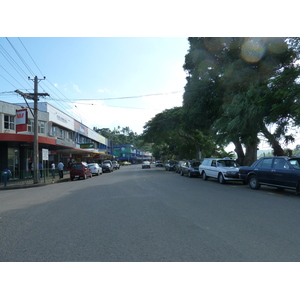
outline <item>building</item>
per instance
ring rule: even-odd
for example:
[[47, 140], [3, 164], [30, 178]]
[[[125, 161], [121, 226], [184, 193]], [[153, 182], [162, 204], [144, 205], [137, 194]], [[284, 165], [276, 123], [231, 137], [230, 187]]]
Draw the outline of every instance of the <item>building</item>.
[[[70, 163], [76, 161], [99, 162], [112, 157], [109, 145], [109, 140], [63, 112], [46, 102], [38, 102], [38, 135], [39, 159], [42, 163], [44, 168], [48, 168], [51, 161], [57, 164], [61, 160], [67, 168]], [[34, 153], [33, 149], [34, 135], [34, 118], [32, 113], [33, 103], [29, 103], [29, 108], [24, 104], [13, 104], [0, 101], [0, 170], [9, 169], [12, 173], [12, 178], [24, 178], [32, 175], [32, 170]], [[21, 110], [22, 116], [26, 117], [26, 123], [24, 128], [19, 131], [19, 127], [20, 114], [17, 110]], [[43, 155], [47, 149], [48, 156], [46, 160]]]
[[113, 154], [115, 158], [121, 162], [127, 161], [133, 164], [137, 163], [141, 163], [142, 161], [147, 160], [151, 161], [152, 159], [152, 154], [148, 152], [144, 152], [137, 149], [132, 145], [115, 145], [117, 146], [113, 146]]

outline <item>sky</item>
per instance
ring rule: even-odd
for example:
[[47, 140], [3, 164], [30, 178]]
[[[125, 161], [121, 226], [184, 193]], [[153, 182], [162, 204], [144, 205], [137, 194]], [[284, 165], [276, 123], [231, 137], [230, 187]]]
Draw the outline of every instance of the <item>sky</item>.
[[46, 101], [91, 128], [109, 128], [128, 127], [139, 135], [143, 132], [143, 126], [157, 114], [166, 109], [182, 105], [182, 97], [186, 79], [186, 74], [183, 69], [184, 60], [189, 48], [187, 37], [0, 37], [0, 100], [12, 103], [24, 102], [23, 98], [14, 92], [17, 89], [27, 93], [33, 93], [33, 81], [28, 79], [28, 75], [32, 79], [36, 76], [40, 79], [39, 86], [39, 93], [48, 93], [50, 97], [40, 98], [40, 101]]

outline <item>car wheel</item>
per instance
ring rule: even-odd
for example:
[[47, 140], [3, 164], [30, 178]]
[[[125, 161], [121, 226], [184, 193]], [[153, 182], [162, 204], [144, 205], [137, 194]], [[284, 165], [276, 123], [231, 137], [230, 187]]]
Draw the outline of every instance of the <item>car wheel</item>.
[[208, 178], [205, 172], [202, 173], [203, 180], [205, 180], [205, 182]]
[[71, 181], [75, 180], [74, 179], [74, 177], [71, 177]]
[[189, 170], [188, 172], [188, 177], [191, 178], [192, 176], [191, 172]]
[[184, 174], [182, 170], [180, 172], [181, 177], [182, 176], [184, 176]]
[[224, 184], [225, 182], [223, 174], [220, 173], [218, 176], [218, 180], [220, 184]]
[[249, 180], [249, 184], [250, 188], [255, 189], [256, 189], [256, 190], [260, 188], [261, 185], [260, 185], [258, 180], [256, 176], [254, 175], [252, 175]]

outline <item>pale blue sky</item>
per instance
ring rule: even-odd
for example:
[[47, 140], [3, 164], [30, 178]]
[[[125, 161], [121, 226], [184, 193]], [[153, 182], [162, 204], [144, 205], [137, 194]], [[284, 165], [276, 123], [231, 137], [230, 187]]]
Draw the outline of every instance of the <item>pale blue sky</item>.
[[[33, 84], [27, 77], [36, 75], [41, 78], [46, 75], [46, 80], [42, 80], [39, 85], [39, 92], [46, 92], [50, 94], [49, 103], [71, 114], [90, 127], [96, 126], [100, 128], [105, 127], [129, 126], [132, 130], [141, 133], [145, 123], [158, 113], [167, 108], [181, 105], [186, 75], [182, 67], [189, 47], [187, 37], [154, 38], [150, 37], [140, 38], [123, 37], [83, 38], [72, 37], [66, 38], [36, 37], [30, 38], [0, 37], [0, 100], [11, 102], [22, 102], [23, 98], [14, 93], [4, 94], [3, 92], [28, 89], [28, 92], [32, 92]], [[141, 97], [137, 98], [101, 101], [96, 99], [115, 98], [147, 95], [166, 92], [166, 95]], [[76, 99], [86, 99], [75, 103]]]

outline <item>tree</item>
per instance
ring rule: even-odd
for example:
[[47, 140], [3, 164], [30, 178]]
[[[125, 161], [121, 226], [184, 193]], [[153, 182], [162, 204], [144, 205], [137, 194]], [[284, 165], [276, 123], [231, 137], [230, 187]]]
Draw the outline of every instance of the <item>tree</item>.
[[189, 126], [186, 126], [186, 121], [182, 119], [183, 107], [174, 107], [174, 108], [165, 110], [157, 115], [145, 124], [142, 138], [146, 141], [154, 144], [157, 150], [161, 146], [163, 146], [165, 154], [166, 144], [168, 147], [168, 155], [171, 156], [175, 155], [180, 158], [193, 159], [200, 159], [200, 153], [211, 153], [215, 147], [215, 145], [210, 137], [206, 136], [200, 131]]
[[[216, 136], [219, 143], [234, 143], [240, 164], [249, 164], [256, 159], [257, 147], [259, 141], [258, 134], [263, 132], [276, 153], [281, 147], [278, 141], [283, 135], [289, 140], [287, 133], [288, 119], [296, 118], [296, 112], [298, 108], [297, 99], [299, 92], [297, 81], [299, 74], [299, 68], [294, 64], [297, 57], [297, 51], [283, 38], [189, 38], [190, 48], [185, 58], [184, 68], [188, 74], [183, 103], [185, 114], [193, 126], [202, 131], [207, 131]], [[276, 129], [272, 134], [266, 127], [270, 124], [275, 125]], [[281, 118], [283, 108], [285, 119]]]

